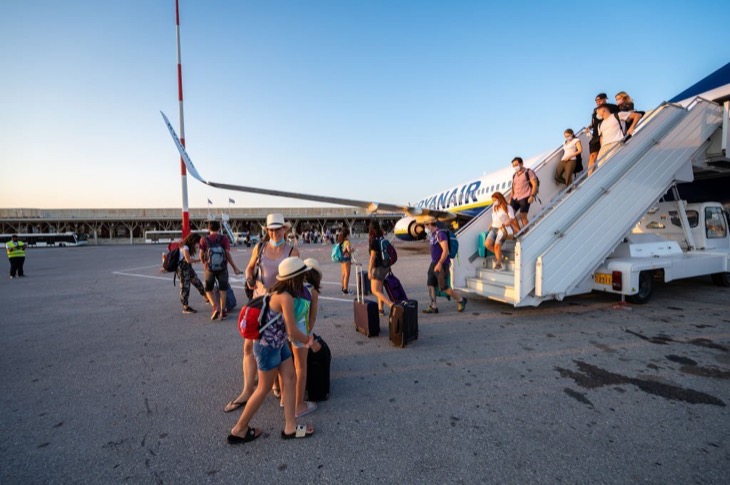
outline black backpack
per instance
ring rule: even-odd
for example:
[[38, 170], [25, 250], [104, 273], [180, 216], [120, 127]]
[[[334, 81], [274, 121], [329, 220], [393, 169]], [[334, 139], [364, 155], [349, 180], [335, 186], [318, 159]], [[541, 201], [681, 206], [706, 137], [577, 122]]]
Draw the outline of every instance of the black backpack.
[[178, 268], [179, 264], [180, 254], [180, 249], [178, 245], [168, 251], [164, 256], [161, 271], [164, 272], [176, 272]]

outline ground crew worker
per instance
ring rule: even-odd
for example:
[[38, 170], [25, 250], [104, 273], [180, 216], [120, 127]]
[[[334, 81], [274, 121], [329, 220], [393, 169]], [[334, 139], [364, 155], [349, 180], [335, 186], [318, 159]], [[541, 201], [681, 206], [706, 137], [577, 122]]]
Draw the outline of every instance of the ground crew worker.
[[25, 276], [23, 267], [25, 259], [25, 248], [26, 246], [24, 242], [18, 240], [18, 236], [14, 234], [11, 237], [11, 241], [6, 243], [6, 249], [10, 264], [10, 278], [13, 279], [17, 276], [21, 277]]

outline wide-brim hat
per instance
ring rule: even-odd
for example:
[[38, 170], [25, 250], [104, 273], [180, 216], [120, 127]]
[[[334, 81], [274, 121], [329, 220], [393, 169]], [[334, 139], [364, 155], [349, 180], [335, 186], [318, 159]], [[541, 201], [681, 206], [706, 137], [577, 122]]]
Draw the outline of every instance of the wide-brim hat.
[[279, 281], [285, 281], [309, 271], [310, 267], [305, 264], [299, 257], [288, 257], [281, 262], [278, 267], [278, 274], [276, 278]]
[[267, 215], [266, 224], [266, 229], [278, 229], [283, 227], [287, 229], [291, 228], [291, 224], [285, 220], [283, 214], [279, 213], [274, 213]]
[[313, 258], [308, 258], [303, 261], [304, 264], [308, 266], [309, 269], [313, 269], [319, 273], [321, 275], [322, 275], [322, 271], [319, 264], [318, 260], [317, 260]]

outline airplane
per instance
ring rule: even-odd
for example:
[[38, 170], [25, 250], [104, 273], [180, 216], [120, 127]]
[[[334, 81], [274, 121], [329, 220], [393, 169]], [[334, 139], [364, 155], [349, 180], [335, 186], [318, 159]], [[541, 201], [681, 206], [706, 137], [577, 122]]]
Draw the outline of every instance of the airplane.
[[[511, 188], [514, 171], [510, 166], [468, 181], [430, 195], [411, 205], [393, 204], [307, 194], [214, 182], [204, 179], [197, 170], [166, 115], [161, 111], [162, 116], [189, 174], [200, 182], [215, 188], [319, 202], [365, 208], [371, 213], [378, 211], [403, 212], [406, 216], [398, 220], [394, 228], [394, 234], [398, 239], [406, 241], [423, 240], [426, 236], [423, 220], [430, 215], [443, 222], [456, 221], [457, 223], [467, 221], [476, 216], [491, 205], [491, 196], [496, 191], [504, 192]], [[545, 153], [524, 160], [524, 165], [529, 168], [535, 165], [544, 158]]]
[[[165, 114], [161, 112], [163, 118], [189, 173], [202, 183], [217, 188], [238, 191], [365, 208], [371, 213], [378, 211], [400, 212], [406, 215], [395, 224], [394, 232], [396, 237], [404, 241], [422, 240], [427, 238], [423, 222], [426, 217], [432, 216], [443, 222], [463, 223], [477, 216], [491, 205], [491, 195], [496, 191], [506, 192], [511, 189], [513, 169], [509, 166], [428, 196], [412, 205], [391, 204], [251, 187], [208, 181], [199, 174]], [[727, 152], [727, 126], [722, 130], [724, 138], [718, 141], [718, 154], [697, 176], [696, 181], [686, 191], [707, 196], [710, 191], [722, 204], [729, 204], [727, 186], [727, 179], [730, 175], [730, 163]], [[730, 103], [730, 62], [668, 101], [687, 106], [695, 97], [700, 96], [725, 106], [725, 124]], [[551, 152], [547, 152], [524, 160], [525, 167], [532, 168], [540, 163]]]

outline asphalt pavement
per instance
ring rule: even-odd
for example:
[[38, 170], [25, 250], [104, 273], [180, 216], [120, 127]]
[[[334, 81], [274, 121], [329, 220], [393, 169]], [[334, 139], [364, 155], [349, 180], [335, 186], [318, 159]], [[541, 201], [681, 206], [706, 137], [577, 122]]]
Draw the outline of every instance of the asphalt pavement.
[[[303, 245], [301, 254], [321, 260], [325, 283], [315, 331], [327, 341], [333, 353], [331, 398], [302, 420], [316, 427], [312, 439], [282, 441], [283, 412], [271, 395], [251, 422], [265, 433], [252, 443], [231, 447], [225, 438], [241, 412], [223, 413], [223, 406], [241, 391], [241, 341], [234, 316], [223, 322], [210, 322], [208, 309], [194, 290], [190, 302], [199, 314], [183, 315], [171, 274], [159, 273], [162, 246], [136, 246], [30, 249], [26, 261], [26, 279], [0, 278], [0, 431], [0, 484], [69, 483], [547, 483], [728, 483], [730, 464], [730, 290], [714, 286], [708, 277], [659, 285], [648, 305], [620, 307], [614, 295], [592, 294], [521, 310], [495, 302], [470, 300], [464, 313], [457, 313], [455, 303], [440, 299], [440, 314], [419, 316], [420, 338], [402, 350], [389, 344], [386, 318], [381, 319], [381, 336], [368, 338], [354, 331], [352, 298], [340, 294], [339, 266], [329, 261], [329, 246]], [[429, 257], [424, 251], [402, 249], [395, 270], [410, 297], [427, 304], [425, 280]], [[240, 267], [249, 259], [250, 249], [233, 250]], [[239, 303], [244, 299], [242, 283], [234, 283]]]

